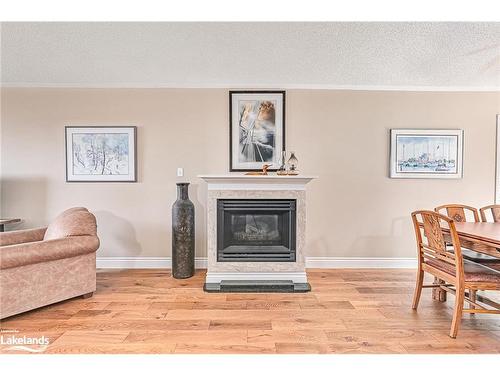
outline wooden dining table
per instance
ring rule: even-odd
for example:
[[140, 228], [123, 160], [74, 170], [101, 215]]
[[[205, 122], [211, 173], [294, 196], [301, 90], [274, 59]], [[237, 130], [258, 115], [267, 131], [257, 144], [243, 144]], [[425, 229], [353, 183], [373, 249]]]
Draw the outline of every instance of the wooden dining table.
[[489, 255], [500, 259], [500, 222], [493, 223], [475, 222], [455, 222], [455, 225], [460, 241], [462, 247], [481, 253]]
[[[500, 259], [500, 222], [491, 223], [479, 222], [455, 222], [455, 225], [460, 242], [461, 247], [465, 248]], [[441, 301], [446, 301], [446, 291], [438, 289], [433, 289], [433, 299], [438, 299]], [[449, 232], [449, 229], [443, 227], [443, 232]], [[436, 282], [443, 283], [443, 280], [436, 280]], [[451, 241], [450, 237], [444, 239]]]

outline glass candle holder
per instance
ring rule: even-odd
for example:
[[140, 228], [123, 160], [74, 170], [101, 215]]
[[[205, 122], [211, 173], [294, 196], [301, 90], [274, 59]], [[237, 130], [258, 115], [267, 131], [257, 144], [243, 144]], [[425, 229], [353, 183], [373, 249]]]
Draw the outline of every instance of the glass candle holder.
[[286, 155], [286, 151], [282, 151], [282, 153], [280, 161], [280, 165], [277, 171], [277, 175], [286, 175], [287, 173], [287, 168]]
[[299, 174], [298, 169], [298, 160], [295, 155], [295, 153], [296, 152], [292, 151], [291, 152], [290, 158], [289, 158], [287, 163], [288, 175], [297, 175]]

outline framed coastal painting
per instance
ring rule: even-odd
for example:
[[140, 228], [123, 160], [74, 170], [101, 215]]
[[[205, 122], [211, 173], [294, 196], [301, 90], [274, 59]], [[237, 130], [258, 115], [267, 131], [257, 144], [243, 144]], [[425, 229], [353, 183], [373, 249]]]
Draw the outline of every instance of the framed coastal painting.
[[66, 182], [137, 182], [136, 155], [136, 126], [127, 126], [121, 127], [117, 126], [103, 127], [98, 126], [82, 127], [66, 126], [65, 130], [66, 148]]
[[414, 178], [457, 179], [462, 177], [463, 151], [463, 130], [453, 130], [445, 129], [441, 130], [409, 129], [391, 129], [390, 134], [391, 139], [390, 160], [390, 178]]
[[264, 165], [268, 165], [270, 170], [278, 170], [281, 155], [285, 148], [285, 91], [229, 91], [230, 127], [230, 171], [253, 171], [262, 170]]

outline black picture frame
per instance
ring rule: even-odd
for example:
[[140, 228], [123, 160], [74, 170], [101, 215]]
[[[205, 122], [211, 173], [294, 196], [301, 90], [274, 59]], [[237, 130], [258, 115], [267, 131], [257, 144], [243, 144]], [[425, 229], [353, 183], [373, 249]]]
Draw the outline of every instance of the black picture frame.
[[[281, 113], [282, 123], [281, 142], [282, 146], [279, 150], [278, 158], [281, 158], [281, 152], [286, 150], [286, 102], [286, 90], [230, 90], [229, 93], [229, 172], [240, 172], [259, 171], [263, 168], [244, 168], [236, 167], [233, 158], [233, 96], [239, 94], [261, 95], [264, 94], [276, 94], [281, 95], [282, 101], [282, 109]], [[268, 169], [268, 171], [277, 171], [278, 166]], [[266, 164], [263, 161], [262, 164]]]
[[[137, 126], [65, 126], [65, 178], [67, 183], [135, 183], [138, 181], [137, 154]], [[118, 129], [131, 129], [133, 132], [133, 150], [134, 154], [133, 161], [133, 169], [134, 173], [133, 178], [126, 180], [82, 180], [70, 179], [68, 175], [68, 130], [73, 129], [101, 129], [105, 129], [109, 128]]]

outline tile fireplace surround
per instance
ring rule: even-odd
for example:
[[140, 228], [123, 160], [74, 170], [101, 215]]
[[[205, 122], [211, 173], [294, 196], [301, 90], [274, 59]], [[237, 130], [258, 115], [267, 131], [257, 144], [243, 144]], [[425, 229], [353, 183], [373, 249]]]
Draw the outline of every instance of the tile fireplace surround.
[[[203, 175], [197, 176], [207, 182], [207, 251], [208, 261], [205, 290], [209, 292], [254, 291], [274, 291], [305, 292], [310, 290], [305, 269], [306, 195], [306, 185], [316, 176], [279, 176], [275, 175], [257, 176], [233, 174], [225, 175]], [[288, 199], [296, 201], [296, 259], [292, 262], [260, 262], [242, 261], [221, 262], [217, 260], [217, 203], [219, 199]]]

